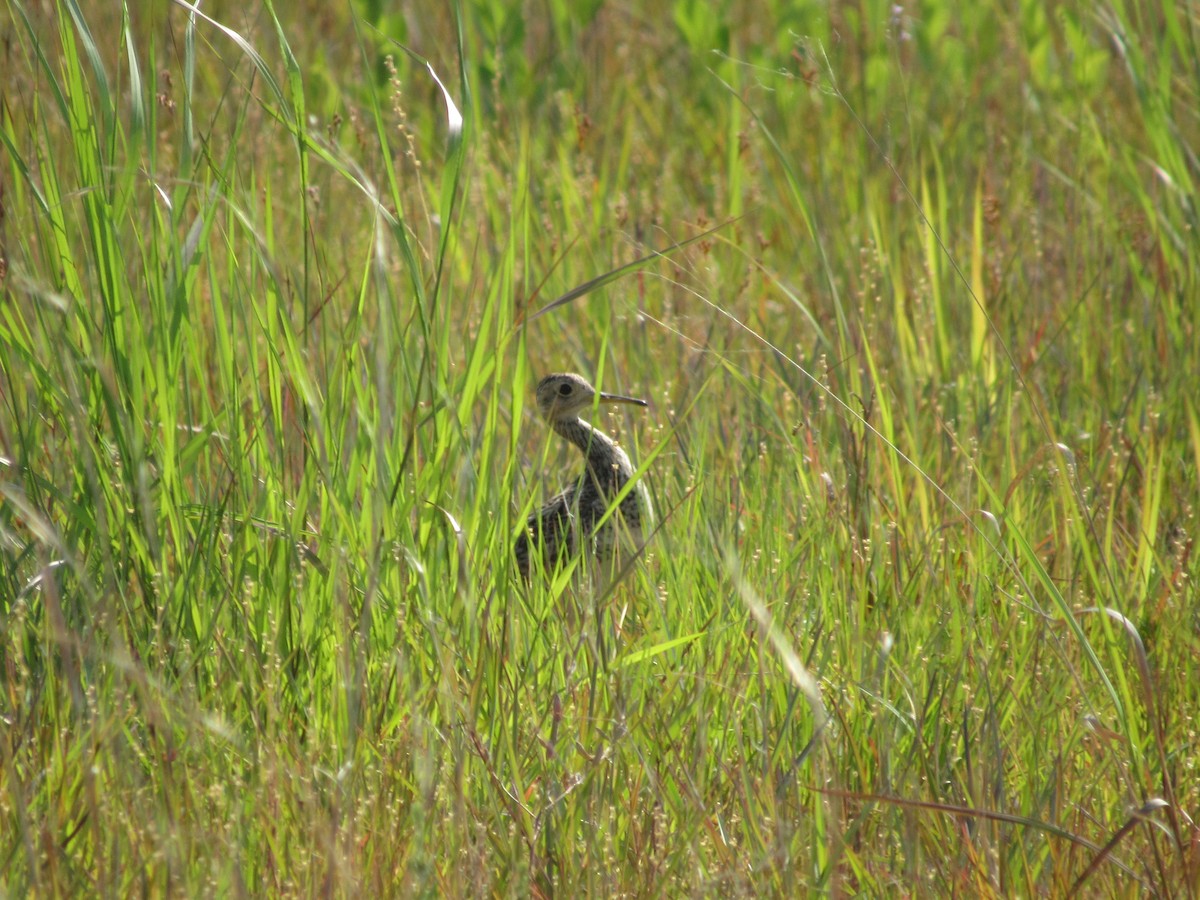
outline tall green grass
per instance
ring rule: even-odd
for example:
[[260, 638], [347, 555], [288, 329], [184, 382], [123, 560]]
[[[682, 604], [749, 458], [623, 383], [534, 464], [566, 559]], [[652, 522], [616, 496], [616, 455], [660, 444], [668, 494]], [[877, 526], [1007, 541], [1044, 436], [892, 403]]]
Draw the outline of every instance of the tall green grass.
[[[1196, 20], [1172, 2], [951, 7], [854, 4], [548, 4], [536, 11], [480, 0], [401, 15], [377, 3], [115, 7], [7, 1], [0, 190], [0, 888], [20, 893], [459, 894], [1196, 894], [1198, 631], [1194, 527], [1200, 435], [1197, 413]], [[537, 421], [529, 399], [538, 376], [571, 369], [653, 405], [603, 422], [638, 460], [660, 521], [641, 561], [603, 583], [580, 565], [523, 586], [510, 552], [524, 518], [580, 465]]]

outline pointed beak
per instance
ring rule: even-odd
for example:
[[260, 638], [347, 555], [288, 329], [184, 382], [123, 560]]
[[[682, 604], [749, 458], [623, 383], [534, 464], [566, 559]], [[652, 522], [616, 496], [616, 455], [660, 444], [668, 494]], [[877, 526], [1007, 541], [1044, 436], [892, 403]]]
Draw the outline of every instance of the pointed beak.
[[629, 404], [644, 407], [648, 405], [646, 401], [631, 397], [600, 392], [598, 395], [599, 402], [603, 403], [622, 404]]

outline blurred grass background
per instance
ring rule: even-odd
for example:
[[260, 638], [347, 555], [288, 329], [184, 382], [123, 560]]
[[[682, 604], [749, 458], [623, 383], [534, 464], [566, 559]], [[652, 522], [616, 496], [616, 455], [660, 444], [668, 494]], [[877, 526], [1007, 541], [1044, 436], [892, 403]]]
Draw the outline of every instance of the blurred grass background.
[[[1200, 636], [1194, 545], [1199, 442], [1197, 8], [1165, 0], [1001, 4], [749, 2], [352, 4], [107, 4], [6, 0], [0, 114], [0, 890], [17, 894], [841, 894], [1195, 896], [1200, 889], [1196, 722]], [[531, 410], [536, 378], [563, 369], [651, 401], [651, 410], [603, 420], [640, 463], [662, 524], [642, 563], [605, 591], [572, 574], [522, 587], [510, 551], [525, 515], [579, 468]], [[539, 317], [553, 299], [647, 255], [652, 259]]]

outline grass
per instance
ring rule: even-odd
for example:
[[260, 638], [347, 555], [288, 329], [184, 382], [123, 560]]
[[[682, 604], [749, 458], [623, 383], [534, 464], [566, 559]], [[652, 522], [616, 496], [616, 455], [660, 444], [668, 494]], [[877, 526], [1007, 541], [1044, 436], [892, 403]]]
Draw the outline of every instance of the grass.
[[[0, 891], [20, 894], [835, 894], [1197, 896], [1199, 626], [1194, 547], [1198, 463], [1197, 18], [1168, 0], [972, 6], [754, 3], [545, 4], [534, 10], [481, 0], [400, 15], [378, 3], [105, 7], [7, 0], [0, 196]], [[525, 515], [579, 465], [535, 419], [532, 384], [549, 370], [578, 370], [653, 407], [606, 420], [639, 462], [661, 521], [644, 559], [603, 591], [575, 571], [522, 587], [510, 551]]]

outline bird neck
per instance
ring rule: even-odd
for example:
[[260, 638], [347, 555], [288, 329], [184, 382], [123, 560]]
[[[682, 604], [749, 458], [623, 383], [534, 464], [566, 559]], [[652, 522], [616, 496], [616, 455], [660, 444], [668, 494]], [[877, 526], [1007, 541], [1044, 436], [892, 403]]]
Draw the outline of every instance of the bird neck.
[[552, 420], [551, 426], [556, 433], [580, 449], [590, 465], [603, 464], [611, 464], [617, 450], [617, 445], [613, 440], [597, 428], [577, 417]]

